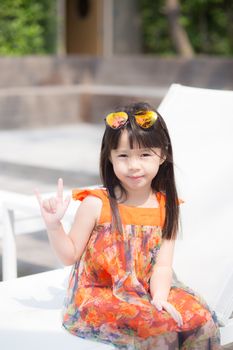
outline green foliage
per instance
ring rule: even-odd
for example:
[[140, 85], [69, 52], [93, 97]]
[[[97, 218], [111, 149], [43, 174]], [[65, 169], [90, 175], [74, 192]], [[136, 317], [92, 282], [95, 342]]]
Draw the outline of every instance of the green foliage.
[[0, 5], [0, 55], [16, 55], [39, 54], [54, 53], [56, 46], [56, 23], [55, 16], [56, 0], [42, 0], [38, 1], [30, 0], [1, 0]]
[[[180, 22], [186, 31], [196, 54], [221, 55], [229, 56], [233, 54], [233, 0], [180, 0], [181, 12]], [[175, 50], [173, 46], [168, 26], [168, 21], [165, 12], [165, 0], [139, 0], [140, 8], [142, 19], [142, 23], [144, 47], [144, 52], [149, 53], [157, 53], [167, 55], [176, 54]]]
[[170, 38], [168, 25], [164, 9], [164, 0], [155, 0], [157, 1], [149, 0], [139, 0], [141, 14], [142, 24], [144, 52], [149, 53], [157, 53], [170, 54], [175, 53], [172, 47], [172, 43]]

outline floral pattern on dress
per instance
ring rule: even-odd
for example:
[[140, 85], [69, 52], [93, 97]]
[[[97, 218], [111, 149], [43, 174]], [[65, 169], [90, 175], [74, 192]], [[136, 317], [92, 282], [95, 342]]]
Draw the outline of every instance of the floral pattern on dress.
[[[150, 279], [162, 241], [162, 229], [156, 214], [154, 225], [148, 224], [149, 220], [144, 219], [146, 225], [134, 224], [132, 219], [133, 207], [125, 207], [123, 213], [123, 233], [111, 232], [111, 222], [101, 222], [106, 220], [106, 215], [101, 215], [100, 221], [93, 230], [85, 250], [80, 260], [75, 264], [71, 273], [63, 313], [63, 325], [71, 333], [80, 337], [112, 344], [121, 349], [133, 350], [176, 349], [210, 349], [215, 350], [220, 349], [218, 322], [214, 313], [209, 308], [203, 299], [192, 290], [174, 278], [168, 300], [181, 313], [184, 325], [180, 328], [166, 310], [159, 311], [151, 304], [150, 285]], [[76, 194], [76, 199], [82, 199], [89, 194], [96, 195], [103, 200], [102, 212], [110, 210], [103, 189], [85, 191], [80, 190]], [[142, 211], [142, 216], [138, 222], [145, 218], [145, 210], [138, 210], [137, 217]]]

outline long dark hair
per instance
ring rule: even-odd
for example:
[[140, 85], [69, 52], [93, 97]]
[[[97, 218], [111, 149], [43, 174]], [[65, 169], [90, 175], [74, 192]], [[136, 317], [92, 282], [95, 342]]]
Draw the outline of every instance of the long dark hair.
[[136, 142], [141, 147], [150, 148], [157, 147], [161, 149], [161, 157], [167, 158], [160, 166], [157, 174], [152, 181], [151, 186], [154, 192], [163, 192], [166, 197], [166, 212], [164, 225], [162, 231], [163, 238], [170, 239], [174, 239], [176, 236], [178, 228], [179, 216], [179, 210], [177, 192], [175, 182], [172, 147], [170, 138], [166, 124], [161, 115], [156, 111], [158, 118], [154, 125], [148, 129], [144, 130], [137, 125], [133, 116], [140, 111], [156, 110], [147, 103], [141, 102], [139, 103], [135, 103], [116, 109], [115, 112], [123, 111], [127, 113], [129, 117], [129, 122], [119, 129], [113, 129], [108, 126], [106, 126], [102, 141], [100, 159], [100, 173], [101, 179], [108, 192], [112, 211], [113, 225], [122, 233], [122, 227], [116, 198], [114, 190], [117, 185], [121, 190], [121, 194], [124, 193], [127, 199], [127, 193], [119, 180], [115, 175], [111, 161], [109, 160], [110, 154], [112, 149], [117, 149], [119, 140], [122, 132], [125, 128], [128, 132], [131, 149]]

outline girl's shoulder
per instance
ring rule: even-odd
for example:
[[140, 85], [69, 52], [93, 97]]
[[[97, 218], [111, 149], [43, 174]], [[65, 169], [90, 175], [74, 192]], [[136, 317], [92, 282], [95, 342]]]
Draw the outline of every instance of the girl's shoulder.
[[[162, 191], [158, 192], [157, 192], [156, 196], [160, 206], [165, 206], [166, 204], [166, 193]], [[178, 199], [178, 205], [185, 203], [185, 201], [183, 199], [179, 198]]]
[[90, 187], [86, 188], [76, 188], [72, 190], [72, 196], [73, 200], [76, 200], [83, 201], [86, 197], [91, 196], [101, 199], [103, 201], [107, 201], [108, 199], [107, 192], [106, 188], [102, 187]]
[[102, 187], [93, 187], [88, 188], [76, 188], [72, 190], [72, 196], [73, 200], [78, 200], [82, 202], [84, 201], [89, 204], [92, 208], [94, 207], [96, 214], [96, 222], [99, 223], [103, 222], [107, 219], [108, 219], [109, 222], [109, 218], [107, 218], [106, 219], [106, 214], [109, 213], [109, 204], [107, 192], [106, 188]]

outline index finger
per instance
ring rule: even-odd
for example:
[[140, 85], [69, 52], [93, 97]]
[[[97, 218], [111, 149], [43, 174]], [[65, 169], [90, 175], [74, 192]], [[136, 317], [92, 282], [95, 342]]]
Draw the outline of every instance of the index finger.
[[62, 202], [63, 200], [63, 179], [61, 178], [58, 179], [57, 190], [57, 194], [58, 200]]

